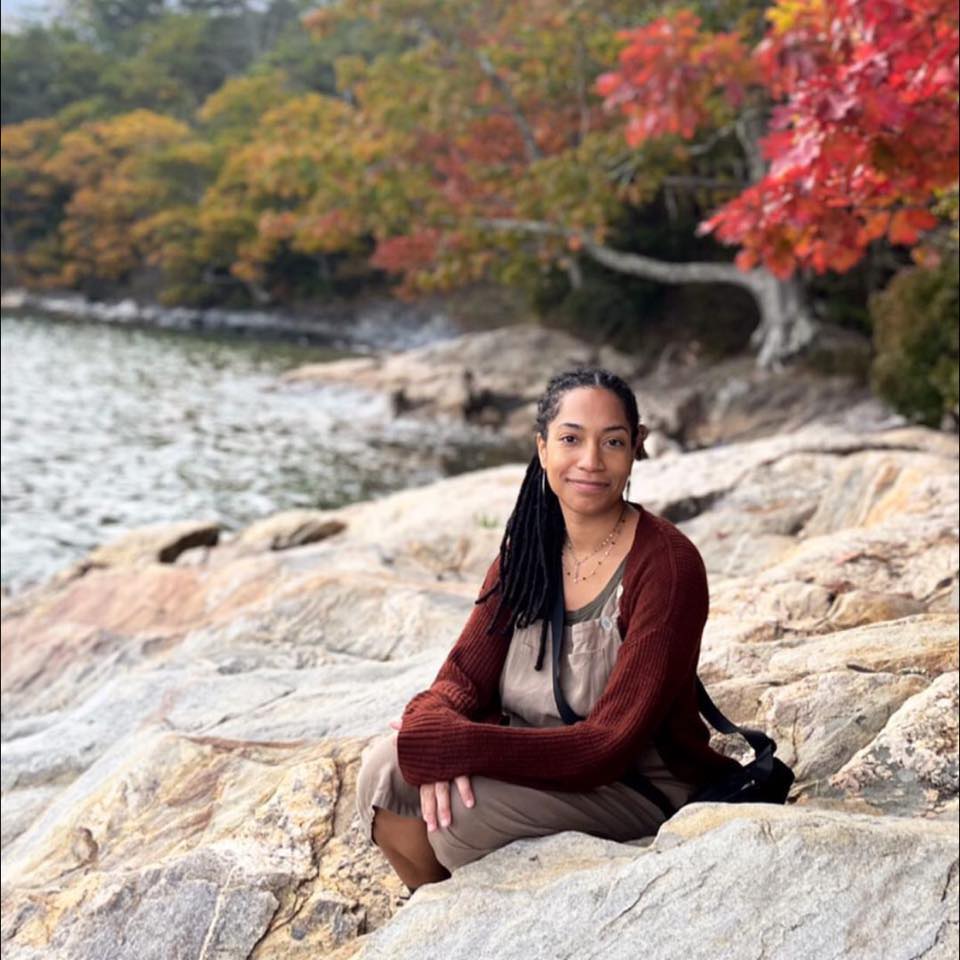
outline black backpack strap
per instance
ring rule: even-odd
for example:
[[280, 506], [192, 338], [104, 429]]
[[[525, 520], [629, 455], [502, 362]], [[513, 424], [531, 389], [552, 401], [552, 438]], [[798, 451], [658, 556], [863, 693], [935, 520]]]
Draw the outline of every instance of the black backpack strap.
[[701, 680], [697, 677], [698, 708], [703, 717], [718, 731], [727, 734], [737, 734], [744, 738], [754, 751], [757, 765], [761, 771], [772, 772], [773, 766], [773, 758], [776, 748], [775, 742], [763, 732], [752, 728], [741, 727], [731, 722], [719, 709], [711, 699]]
[[[572, 725], [584, 719], [571, 708], [564, 695], [560, 680], [560, 664], [563, 640], [564, 614], [564, 601], [561, 576], [553, 607], [552, 618], [552, 638], [551, 651], [553, 694], [560, 717], [566, 725]], [[667, 819], [676, 812], [676, 808], [666, 796], [647, 778], [635, 770], [630, 770], [620, 779], [623, 783], [640, 793], [661, 810]]]
[[[755, 759], [752, 765], [758, 775], [769, 777], [773, 774], [776, 743], [762, 731], [734, 724], [722, 713], [710, 697], [701, 680], [697, 677], [698, 708], [701, 714], [714, 729], [724, 734], [736, 734], [744, 738], [754, 751]], [[561, 575], [558, 579], [559, 585], [553, 606], [551, 622], [552, 632], [552, 680], [554, 697], [559, 714], [565, 724], [571, 725], [584, 720], [570, 706], [563, 693], [560, 678], [560, 664], [563, 640], [564, 614], [563, 580]], [[628, 770], [621, 779], [623, 783], [640, 793], [657, 806], [668, 819], [678, 810], [667, 797], [647, 778], [635, 770]]]
[[572, 710], [563, 693], [560, 680], [560, 662], [563, 642], [564, 610], [564, 600], [562, 584], [560, 579], [553, 607], [551, 656], [552, 660], [552, 680], [554, 697], [559, 714], [565, 724], [572, 725], [585, 719]]

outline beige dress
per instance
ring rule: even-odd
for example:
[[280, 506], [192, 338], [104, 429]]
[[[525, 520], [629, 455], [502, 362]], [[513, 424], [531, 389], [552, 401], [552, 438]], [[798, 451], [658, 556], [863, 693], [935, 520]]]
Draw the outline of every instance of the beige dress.
[[[623, 782], [580, 793], [539, 790], [480, 776], [470, 778], [476, 801], [473, 808], [464, 807], [455, 788], [451, 792], [452, 825], [427, 835], [439, 861], [451, 870], [521, 837], [536, 837], [571, 829], [619, 841], [654, 834], [666, 817], [658, 806]], [[621, 641], [617, 620], [625, 559], [598, 597], [584, 607], [566, 614], [560, 670], [561, 687], [572, 710], [585, 717], [604, 689]], [[515, 630], [501, 674], [500, 693], [502, 709], [511, 726], [545, 727], [563, 725], [554, 701], [550, 663], [552, 639], [548, 634], [543, 669], [534, 669], [540, 642], [541, 622]], [[357, 788], [358, 813], [370, 839], [375, 808], [385, 808], [403, 816], [420, 817], [419, 789], [403, 780], [397, 761], [395, 733], [375, 740], [364, 753]], [[686, 802], [696, 787], [673, 776], [651, 742], [640, 753], [635, 766], [678, 808]]]
[[[598, 596], [588, 604], [575, 611], [566, 611], [560, 667], [561, 688], [570, 707], [580, 716], [587, 716], [603, 691], [614, 665], [621, 641], [617, 618], [620, 598], [623, 592], [622, 579], [626, 563], [626, 557]], [[555, 703], [551, 668], [552, 637], [548, 631], [543, 670], [534, 670], [539, 647], [542, 622], [538, 621], [528, 627], [515, 630], [501, 676], [500, 693], [502, 707], [512, 726], [557, 727], [563, 724]], [[652, 743], [642, 750], [636, 761], [636, 770], [650, 780], [678, 808], [684, 804], [695, 788], [672, 775]]]

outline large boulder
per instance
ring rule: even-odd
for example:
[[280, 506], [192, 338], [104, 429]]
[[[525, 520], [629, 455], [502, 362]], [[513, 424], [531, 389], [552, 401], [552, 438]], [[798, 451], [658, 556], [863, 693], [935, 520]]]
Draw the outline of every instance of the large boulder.
[[381, 868], [371, 847], [353, 824], [351, 799], [358, 758], [357, 743], [250, 742], [208, 737], [183, 737], [155, 727], [140, 730], [69, 786], [23, 836], [4, 864], [5, 958], [61, 956], [77, 960], [167, 960], [172, 957], [248, 957], [266, 937], [289, 942], [304, 956], [318, 956], [381, 923], [396, 908], [403, 886]]
[[[839, 942], [848, 956], [956, 957], [945, 822], [957, 812], [957, 444], [916, 427], [867, 433], [818, 422], [780, 435], [637, 463], [632, 497], [680, 524], [699, 546], [710, 573], [711, 605], [699, 673], [730, 718], [767, 729], [798, 776], [787, 808], [687, 807], [665, 825], [652, 847], [611, 844], [570, 835], [515, 845], [416, 895], [392, 922], [403, 889], [353, 817], [353, 785], [360, 751], [433, 676], [469, 613], [523, 478], [523, 464], [485, 470], [335, 510], [280, 515], [163, 561], [154, 544], [3, 601], [3, 954], [12, 958], [217, 955], [221, 960], [334, 955], [413, 956], [436, 934], [431, 950], [455, 955], [472, 944], [505, 956], [538, 951], [635, 957], [638, 942], [653, 955], [751, 956], [758, 944], [775, 956], [819, 956]], [[717, 735], [719, 749], [743, 757], [742, 741]], [[914, 921], [900, 903], [912, 887]]]
[[735, 960], [766, 956], [786, 960], [843, 955], [848, 960], [925, 957], [946, 960], [957, 957], [957, 837], [955, 825], [753, 805], [733, 806], [695, 804], [683, 810], [661, 828], [653, 844], [644, 849], [569, 833], [537, 841], [521, 841], [461, 869], [449, 881], [420, 889], [394, 920], [367, 939], [355, 960], [483, 956], [522, 960], [575, 957], [631, 960], [640, 955], [666, 960], [695, 957]]

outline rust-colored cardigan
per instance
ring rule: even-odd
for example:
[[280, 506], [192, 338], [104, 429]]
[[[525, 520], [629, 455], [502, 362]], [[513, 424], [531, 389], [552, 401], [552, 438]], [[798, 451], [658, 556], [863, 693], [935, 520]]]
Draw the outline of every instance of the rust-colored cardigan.
[[[709, 731], [698, 713], [695, 680], [702, 632], [708, 610], [707, 576], [697, 547], [672, 524], [634, 504], [640, 512], [634, 540], [627, 557], [618, 621], [623, 641], [605, 689], [586, 719], [569, 727], [515, 728], [488, 721], [498, 714], [499, 679], [511, 637], [502, 614], [492, 635], [488, 631], [499, 596], [495, 594], [476, 606], [431, 687], [415, 696], [406, 707], [398, 740], [399, 765], [404, 778], [413, 785], [450, 780], [461, 774], [480, 775], [547, 790], [584, 791], [618, 781], [646, 742], [652, 739], [668, 767], [680, 778], [700, 786], [736, 768], [736, 762], [709, 747]], [[480, 595], [497, 581], [499, 560], [489, 567]]]

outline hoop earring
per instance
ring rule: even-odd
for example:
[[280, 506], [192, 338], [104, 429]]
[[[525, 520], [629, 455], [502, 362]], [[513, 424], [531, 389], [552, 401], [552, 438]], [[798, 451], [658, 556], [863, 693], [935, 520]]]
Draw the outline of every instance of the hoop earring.
[[624, 488], [623, 496], [624, 502], [629, 501], [630, 497], [631, 477], [628, 477], [626, 484]]
[[545, 472], [541, 467], [541, 496], [545, 498], [546, 492]]

